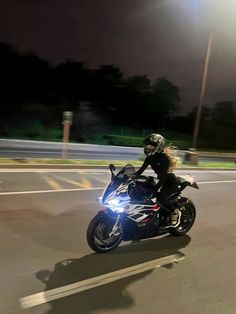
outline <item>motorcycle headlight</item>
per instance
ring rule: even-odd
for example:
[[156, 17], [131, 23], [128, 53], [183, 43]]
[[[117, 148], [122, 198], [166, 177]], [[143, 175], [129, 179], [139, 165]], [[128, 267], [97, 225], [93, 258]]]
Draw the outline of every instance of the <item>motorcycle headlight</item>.
[[109, 206], [117, 206], [119, 204], [119, 200], [117, 199], [112, 199], [107, 202]]
[[109, 200], [107, 203], [107, 204], [112, 211], [121, 213], [122, 212], [124, 211], [124, 207], [121, 205], [119, 200], [117, 199], [111, 199], [113, 200]]
[[110, 209], [115, 212], [120, 213], [124, 212], [124, 207], [116, 206], [117, 207], [113, 207], [111, 208], [110, 206]]

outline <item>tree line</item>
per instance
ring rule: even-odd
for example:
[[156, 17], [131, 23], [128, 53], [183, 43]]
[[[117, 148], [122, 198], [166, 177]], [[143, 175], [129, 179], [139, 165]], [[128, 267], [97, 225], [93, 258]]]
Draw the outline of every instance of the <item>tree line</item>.
[[[68, 60], [62, 63], [54, 65], [32, 53], [22, 53], [10, 45], [4, 42], [0, 42], [0, 63], [2, 82], [0, 100], [1, 108], [0, 123], [0, 137], [6, 135], [9, 129], [19, 128], [23, 129], [35, 122], [40, 124], [41, 128], [60, 127], [62, 112], [66, 110], [77, 112], [81, 102], [89, 102], [93, 111], [102, 115], [114, 125], [118, 125], [153, 129], [158, 130], [168, 129], [185, 133], [192, 135], [196, 108], [186, 116], [176, 116], [180, 103], [180, 88], [164, 77], [158, 78], [153, 82], [145, 75], [126, 77], [119, 67], [112, 65], [101, 65], [96, 69], [89, 69], [85, 63], [73, 60]], [[201, 134], [205, 139], [207, 135], [213, 139], [215, 134], [223, 139], [223, 133], [230, 137], [228, 146], [236, 142], [231, 139], [232, 130], [235, 126], [235, 120], [234, 102], [225, 101], [216, 104], [212, 110], [206, 107], [203, 110], [201, 126]]]

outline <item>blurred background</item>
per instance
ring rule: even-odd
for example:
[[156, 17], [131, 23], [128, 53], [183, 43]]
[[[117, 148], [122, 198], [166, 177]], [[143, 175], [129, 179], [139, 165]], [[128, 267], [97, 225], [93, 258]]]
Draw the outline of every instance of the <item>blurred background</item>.
[[[0, 31], [0, 65], [2, 78], [0, 100], [1, 109], [0, 122], [0, 137], [39, 140], [61, 141], [63, 132], [62, 119], [63, 111], [73, 111], [73, 121], [70, 137], [70, 142], [123, 145], [128, 146], [142, 146], [142, 137], [153, 131], [162, 133], [172, 145], [184, 150], [191, 147], [197, 111], [200, 105], [199, 129], [197, 145], [199, 149], [234, 150], [236, 142], [234, 134], [236, 129], [236, 93], [235, 89], [236, 69], [236, 40], [234, 31], [236, 26], [236, 1], [221, 2], [212, 0], [203, 1], [199, 0], [162, 1], [158, 0], [119, 2], [121, 1], [101, 1], [95, 5], [93, 1], [76, 1], [58, 2], [53, 0], [49, 2], [24, 0], [20, 2], [16, 1], [0, 1], [1, 26]], [[200, 104], [200, 94], [203, 83], [203, 74], [206, 70], [204, 98]], [[209, 47], [209, 35], [212, 39], [208, 65], [205, 64], [207, 51]]]

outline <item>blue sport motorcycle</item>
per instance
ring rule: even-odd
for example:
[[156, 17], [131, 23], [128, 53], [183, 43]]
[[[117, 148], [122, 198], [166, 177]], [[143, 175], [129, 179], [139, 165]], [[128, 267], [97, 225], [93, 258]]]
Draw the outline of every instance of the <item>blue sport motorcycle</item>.
[[111, 180], [105, 189], [102, 196], [98, 198], [100, 205], [100, 210], [90, 223], [87, 230], [87, 241], [90, 248], [96, 252], [103, 253], [111, 251], [119, 245], [123, 241], [130, 241], [144, 239], [154, 237], [168, 233], [174, 236], [181, 236], [187, 233], [194, 224], [196, 214], [196, 210], [192, 201], [188, 198], [181, 195], [181, 192], [188, 186], [195, 188], [199, 188], [193, 177], [189, 175], [178, 177], [178, 183], [175, 194], [170, 195], [169, 199], [174, 205], [180, 209], [182, 214], [180, 224], [176, 227], [172, 227], [170, 213], [157, 199], [152, 197], [157, 180], [155, 177], [147, 176], [131, 177], [136, 172], [135, 168], [129, 164], [124, 167], [115, 175], [116, 168], [113, 164], [109, 165], [111, 173]]

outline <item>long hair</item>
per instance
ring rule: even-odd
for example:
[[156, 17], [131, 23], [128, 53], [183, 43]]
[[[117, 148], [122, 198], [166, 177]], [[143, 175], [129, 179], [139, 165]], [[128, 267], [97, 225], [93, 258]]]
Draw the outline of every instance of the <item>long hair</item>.
[[171, 146], [167, 146], [166, 148], [165, 146], [163, 153], [164, 151], [164, 154], [168, 157], [169, 161], [169, 167], [168, 172], [174, 172], [176, 170], [178, 161], [178, 157], [176, 156], [176, 152], [175, 148]]

